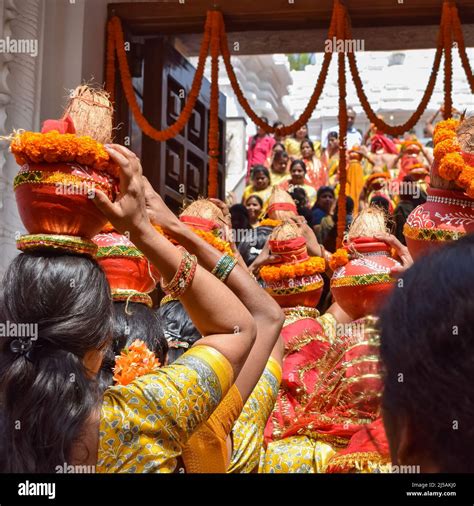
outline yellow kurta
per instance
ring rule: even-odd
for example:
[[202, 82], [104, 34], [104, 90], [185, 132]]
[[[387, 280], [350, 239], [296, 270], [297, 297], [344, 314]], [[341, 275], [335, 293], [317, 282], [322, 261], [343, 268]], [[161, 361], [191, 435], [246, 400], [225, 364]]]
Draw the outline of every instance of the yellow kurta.
[[233, 443], [233, 451], [227, 473], [250, 473], [258, 468], [260, 451], [263, 445], [264, 431], [267, 421], [272, 411], [279, 389], [282, 373], [281, 366], [271, 356], [260, 379], [246, 403], [239, 418], [232, 429]]
[[170, 473], [175, 471], [178, 460], [187, 441], [201, 423], [207, 420], [229, 390], [233, 380], [232, 367], [225, 357], [211, 346], [196, 345], [170, 365], [136, 379], [128, 385], [115, 385], [105, 390], [101, 412], [97, 468], [97, 472], [122, 473], [165, 472]]

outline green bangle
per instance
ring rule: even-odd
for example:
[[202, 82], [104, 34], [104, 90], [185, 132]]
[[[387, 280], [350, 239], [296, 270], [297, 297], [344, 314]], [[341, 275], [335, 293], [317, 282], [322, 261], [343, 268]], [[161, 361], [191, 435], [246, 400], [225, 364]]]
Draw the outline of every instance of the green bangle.
[[215, 275], [219, 279], [224, 282], [230, 274], [233, 269], [237, 263], [237, 260], [231, 256], [225, 253], [218, 261], [216, 265], [213, 269], [211, 273]]

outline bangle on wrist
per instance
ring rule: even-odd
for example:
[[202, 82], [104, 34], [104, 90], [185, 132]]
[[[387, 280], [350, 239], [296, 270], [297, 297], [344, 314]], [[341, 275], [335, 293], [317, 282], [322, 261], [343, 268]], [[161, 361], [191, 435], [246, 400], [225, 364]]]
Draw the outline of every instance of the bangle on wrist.
[[188, 288], [194, 278], [197, 266], [197, 260], [196, 256], [190, 254], [185, 250], [183, 248], [183, 255], [177, 271], [172, 280], [169, 283], [165, 284], [162, 278], [161, 283], [161, 287], [164, 292], [174, 298], [180, 297]]
[[225, 254], [220, 258], [211, 272], [215, 276], [222, 281], [225, 282], [237, 263], [237, 260], [233, 257], [229, 255]]

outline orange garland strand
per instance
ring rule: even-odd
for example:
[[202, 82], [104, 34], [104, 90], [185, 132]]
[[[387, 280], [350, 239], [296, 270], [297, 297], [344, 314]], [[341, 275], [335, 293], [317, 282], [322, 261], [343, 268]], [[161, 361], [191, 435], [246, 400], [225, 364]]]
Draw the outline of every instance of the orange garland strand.
[[474, 74], [471, 68], [468, 57], [466, 52], [466, 48], [462, 31], [462, 26], [459, 17], [457, 8], [455, 4], [450, 4], [449, 8], [451, 11], [451, 21], [453, 30], [454, 38], [457, 43], [459, 55], [472, 93], [474, 94]]
[[[419, 105], [411, 117], [403, 125], [392, 126], [387, 124], [377, 116], [371, 107], [364, 91], [362, 82], [357, 67], [356, 57], [354, 53], [348, 52], [349, 65], [356, 90], [360, 103], [368, 118], [377, 128], [385, 133], [396, 137], [413, 128], [418, 122], [426, 108], [433, 93], [440, 66], [441, 58], [443, 50], [443, 28], [446, 21], [445, 13], [446, 12], [443, 6], [443, 14], [438, 37], [437, 48], [429, 81], [421, 101]], [[350, 20], [346, 13], [346, 34], [348, 39], [352, 39]]]
[[443, 116], [445, 120], [452, 117], [452, 40], [452, 33], [451, 10], [446, 0], [443, 4], [443, 11], [442, 20], [444, 20], [443, 26], [444, 48], [444, 107]]
[[218, 81], [219, 63], [219, 31], [223, 23], [222, 14], [218, 11], [211, 11], [211, 41], [210, 45], [211, 57], [211, 84], [210, 107], [210, 114], [208, 136], [208, 150], [209, 162], [208, 185], [208, 196], [212, 198], [217, 198], [218, 194], [218, 167], [219, 145], [219, 129], [218, 119], [219, 97]]
[[116, 51], [114, 26], [111, 19], [107, 24], [107, 39], [106, 72], [106, 79], [105, 88], [109, 95], [109, 99], [111, 103], [115, 103], [115, 78], [116, 74], [115, 61], [115, 51]]
[[[220, 27], [220, 46], [221, 52], [228, 76], [234, 92], [240, 104], [252, 121], [267, 133], [276, 133], [280, 135], [289, 135], [299, 130], [302, 126], [307, 124], [315, 109], [323, 90], [332, 56], [332, 52], [327, 52], [324, 56], [321, 70], [313, 93], [305, 109], [298, 119], [290, 125], [279, 128], [272, 127], [258, 116], [253, 110], [243, 94], [232, 66], [230, 53], [228, 47], [228, 41], [223, 20]], [[336, 20], [336, 12], [334, 9], [328, 34], [328, 38], [332, 39], [335, 34]]]
[[[339, 155], [339, 179], [340, 187], [338, 199], [337, 243], [338, 248], [342, 245], [346, 224], [346, 193], [347, 171], [346, 159], [347, 147], [346, 142], [348, 117], [347, 119], [346, 86], [346, 78], [345, 55], [344, 51], [338, 54], [338, 76], [339, 98], [339, 137], [341, 148]], [[344, 8], [339, 0], [336, 0], [335, 7], [338, 13], [337, 18], [338, 19], [337, 26], [338, 39], [345, 40], [345, 17]]]
[[[107, 39], [111, 45], [115, 44], [115, 51], [119, 64], [119, 68], [122, 85], [129, 107], [132, 112], [136, 122], [144, 134], [157, 141], [165, 141], [177, 136], [185, 126], [189, 119], [193, 110], [201, 88], [202, 80], [204, 73], [204, 67], [209, 48], [211, 32], [211, 13], [208, 11], [203, 38], [200, 50], [199, 59], [197, 67], [189, 95], [186, 103], [175, 123], [162, 131], [155, 129], [146, 119], [143, 115], [138, 104], [133, 87], [132, 80], [125, 50], [124, 37], [120, 19], [116, 17], [111, 18], [108, 25], [110, 37]], [[115, 76], [115, 60], [111, 55], [114, 53], [110, 46], [107, 49], [108, 58], [106, 71], [107, 83], [106, 88], [110, 92], [114, 86]]]

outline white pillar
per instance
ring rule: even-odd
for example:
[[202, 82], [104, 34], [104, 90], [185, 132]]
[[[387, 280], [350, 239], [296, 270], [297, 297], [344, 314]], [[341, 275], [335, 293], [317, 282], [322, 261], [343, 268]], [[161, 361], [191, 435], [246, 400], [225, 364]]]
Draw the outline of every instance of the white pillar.
[[[14, 129], [39, 130], [39, 99], [41, 88], [42, 30], [43, 22], [44, 0], [0, 0], [0, 38], [18, 41], [36, 41], [38, 52], [37, 56], [16, 53], [0, 54], [0, 134], [10, 134]], [[12, 184], [19, 167], [9, 152], [7, 143], [2, 142], [0, 154], [0, 275], [2, 275], [12, 258], [17, 254], [15, 238], [18, 233], [24, 233], [24, 229], [18, 215]]]

